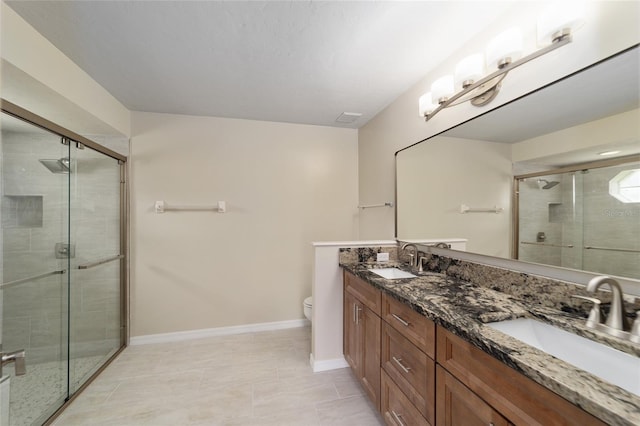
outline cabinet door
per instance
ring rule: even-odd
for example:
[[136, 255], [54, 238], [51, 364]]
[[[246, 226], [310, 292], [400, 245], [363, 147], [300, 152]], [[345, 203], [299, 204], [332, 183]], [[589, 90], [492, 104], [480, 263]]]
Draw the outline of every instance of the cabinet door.
[[605, 423], [520, 373], [456, 335], [441, 327], [437, 327], [437, 362], [456, 377], [474, 393], [516, 424], [545, 426], [550, 425], [594, 426], [599, 425], [604, 426]]
[[437, 366], [436, 376], [436, 403], [437, 407], [436, 426], [508, 426], [509, 422], [489, 405], [451, 375], [439, 366]]
[[373, 312], [370, 309], [363, 306], [361, 310], [357, 311], [357, 319], [359, 330], [363, 335], [362, 360], [362, 374], [361, 381], [368, 395], [378, 410], [380, 409], [380, 353], [381, 331], [381, 319]]
[[345, 290], [344, 295], [344, 304], [343, 315], [344, 319], [343, 342], [343, 350], [345, 359], [351, 367], [358, 378], [361, 378], [361, 362], [362, 342], [361, 333], [358, 333], [357, 321], [356, 317], [359, 313], [358, 309], [363, 309], [356, 298]]

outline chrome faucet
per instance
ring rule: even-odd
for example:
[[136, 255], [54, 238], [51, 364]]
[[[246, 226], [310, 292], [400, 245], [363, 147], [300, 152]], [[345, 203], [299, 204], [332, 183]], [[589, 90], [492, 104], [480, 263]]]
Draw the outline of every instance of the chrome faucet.
[[[15, 363], [15, 375], [20, 376], [26, 374], [25, 355], [25, 351], [24, 349], [6, 353], [0, 352], [0, 378], [2, 375], [2, 366], [11, 362]], [[0, 349], [1, 352], [1, 346]]]
[[410, 266], [413, 267], [417, 266], [418, 260], [418, 249], [416, 244], [412, 243], [405, 243], [405, 244], [401, 246], [401, 250], [405, 250], [409, 247], [414, 249], [414, 253], [409, 253], [410, 259]]
[[605, 330], [610, 334], [620, 337], [625, 336], [631, 329], [626, 317], [624, 306], [623, 294], [619, 284], [616, 280], [608, 276], [599, 276], [591, 279], [587, 285], [586, 290], [589, 292], [596, 292], [603, 284], [608, 284], [611, 290], [612, 294], [611, 308], [604, 325], [606, 326]]

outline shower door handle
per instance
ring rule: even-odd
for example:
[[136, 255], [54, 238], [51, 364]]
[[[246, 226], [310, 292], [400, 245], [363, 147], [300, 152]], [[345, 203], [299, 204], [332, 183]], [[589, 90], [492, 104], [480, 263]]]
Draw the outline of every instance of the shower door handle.
[[1, 358], [0, 363], [0, 378], [2, 375], [2, 366], [9, 363], [13, 362], [15, 366], [15, 375], [17, 376], [26, 375], [25, 350], [23, 349], [11, 352], [5, 353], [0, 353]]
[[124, 258], [126, 256], [122, 254], [120, 255], [116, 255], [111, 257], [88, 263], [81, 265], [80, 265], [76, 268], [80, 270], [88, 269], [107, 263]]
[[67, 273], [65, 269], [61, 270], [52, 271], [34, 276], [29, 277], [7, 282], [0, 284], [0, 289], [4, 289], [39, 279], [54, 275]]

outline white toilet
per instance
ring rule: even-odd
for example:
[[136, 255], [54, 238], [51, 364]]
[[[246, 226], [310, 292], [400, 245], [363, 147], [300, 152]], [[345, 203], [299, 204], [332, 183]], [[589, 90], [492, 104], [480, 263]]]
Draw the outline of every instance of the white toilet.
[[305, 317], [310, 321], [312, 321], [312, 297], [307, 297], [303, 302], [303, 308]]

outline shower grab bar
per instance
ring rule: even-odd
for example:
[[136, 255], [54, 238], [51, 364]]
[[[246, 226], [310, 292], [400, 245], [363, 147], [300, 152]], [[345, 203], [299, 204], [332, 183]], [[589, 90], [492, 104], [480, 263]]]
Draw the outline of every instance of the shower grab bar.
[[574, 245], [568, 244], [570, 245], [564, 245], [548, 243], [534, 242], [521, 242], [520, 244], [534, 245], [541, 246], [557, 247], [564, 248], [574, 248]]
[[58, 274], [62, 274], [66, 273], [66, 269], [58, 270], [52, 271], [34, 276], [29, 277], [11, 281], [4, 283], [0, 284], [0, 289], [3, 289], [21, 284], [46, 277]]
[[119, 255], [118, 255], [103, 259], [88, 263], [84, 264], [78, 266], [77, 269], [82, 270], [90, 269], [91, 268], [104, 264], [117, 260], [121, 259], [125, 257], [125, 255], [121, 254]]
[[584, 249], [605, 250], [606, 251], [627, 252], [632, 253], [640, 253], [640, 250], [630, 249], [610, 248], [603, 247], [589, 246], [584, 246]]

